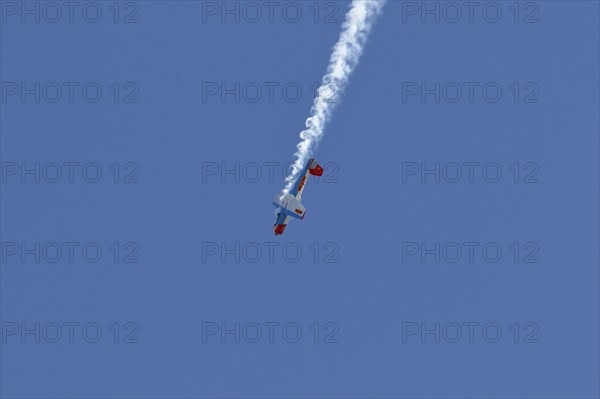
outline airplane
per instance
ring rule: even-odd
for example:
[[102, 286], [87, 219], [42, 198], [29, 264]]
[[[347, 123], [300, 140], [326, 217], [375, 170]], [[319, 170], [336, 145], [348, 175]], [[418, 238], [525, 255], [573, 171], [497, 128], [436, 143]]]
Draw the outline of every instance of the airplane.
[[323, 168], [316, 162], [314, 158], [311, 158], [303, 169], [289, 193], [286, 193], [282, 196], [278, 195], [272, 203], [277, 209], [277, 218], [274, 227], [275, 235], [282, 235], [291, 218], [300, 219], [304, 218], [306, 210], [300, 201], [309, 175], [322, 176], [323, 172]]

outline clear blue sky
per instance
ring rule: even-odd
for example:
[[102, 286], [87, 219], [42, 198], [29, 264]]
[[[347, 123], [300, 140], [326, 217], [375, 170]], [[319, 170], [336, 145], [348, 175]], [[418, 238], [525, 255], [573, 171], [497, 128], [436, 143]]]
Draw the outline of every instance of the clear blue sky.
[[[270, 23], [267, 5], [258, 1], [262, 14], [254, 24], [255, 10], [241, 8], [239, 24], [227, 13], [221, 22], [221, 2], [143, 1], [120, 5], [117, 16], [111, 2], [97, 2], [102, 14], [95, 24], [95, 6], [75, 8], [70, 24], [67, 9], [40, 8], [40, 24], [17, 3], [2, 1], [1, 42], [1, 242], [1, 314], [2, 326], [0, 395], [9, 398], [391, 397], [414, 398], [593, 398], [599, 396], [599, 36], [599, 4], [594, 1], [539, 1], [514, 7], [513, 2], [481, 3], [472, 13], [439, 4], [440, 22], [419, 8], [421, 3], [388, 1], [316, 154], [329, 178], [309, 181], [303, 197], [307, 218], [291, 223], [282, 237], [274, 237], [272, 199], [283, 186], [282, 165], [292, 161], [296, 144], [349, 3], [291, 3], [278, 3]], [[221, 335], [222, 326], [233, 331], [239, 322], [239, 344], [234, 333]], [[222, 84], [234, 92], [237, 82], [240, 90], [221, 99]], [[34, 182], [38, 161], [41, 182]], [[97, 326], [103, 335], [93, 344]], [[453, 182], [458, 163], [462, 176]], [[98, 86], [103, 96], [92, 102]], [[56, 163], [62, 166], [55, 184]], [[53, 103], [59, 86], [63, 96]], [[271, 162], [276, 178], [268, 178]], [[75, 173], [69, 183], [69, 162]], [[294, 343], [297, 326], [303, 334]], [[292, 24], [298, 8], [303, 14]]]

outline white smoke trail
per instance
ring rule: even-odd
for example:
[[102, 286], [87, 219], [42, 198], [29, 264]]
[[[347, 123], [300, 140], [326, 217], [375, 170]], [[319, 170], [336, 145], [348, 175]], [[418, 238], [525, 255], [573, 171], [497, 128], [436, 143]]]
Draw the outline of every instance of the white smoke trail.
[[[385, 0], [353, 0], [347, 13], [345, 19], [339, 39], [333, 49], [327, 70], [317, 91], [317, 96], [314, 100], [311, 109], [311, 115], [305, 122], [306, 129], [300, 133], [301, 142], [297, 145], [297, 151], [294, 155], [296, 159], [291, 172], [286, 178], [287, 184], [282, 193], [289, 192], [302, 168], [311, 155], [316, 145], [321, 139], [326, 125], [338, 100], [337, 96], [345, 89], [350, 75], [356, 66], [362, 53], [369, 32], [376, 17], [384, 5]], [[334, 89], [335, 99], [330, 99]]]

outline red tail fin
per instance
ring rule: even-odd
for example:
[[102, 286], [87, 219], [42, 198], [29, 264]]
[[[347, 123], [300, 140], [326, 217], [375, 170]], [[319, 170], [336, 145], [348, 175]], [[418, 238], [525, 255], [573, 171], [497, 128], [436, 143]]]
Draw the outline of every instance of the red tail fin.
[[317, 165], [313, 168], [309, 168], [309, 172], [311, 175], [318, 176], [322, 176], [324, 170], [319, 164], [315, 164]]

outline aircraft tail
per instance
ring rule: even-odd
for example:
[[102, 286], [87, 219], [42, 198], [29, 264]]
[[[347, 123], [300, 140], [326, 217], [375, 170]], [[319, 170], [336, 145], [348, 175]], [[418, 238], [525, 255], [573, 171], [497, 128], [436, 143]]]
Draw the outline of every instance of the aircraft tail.
[[324, 169], [312, 158], [309, 162], [309, 167], [308, 169], [310, 174], [314, 176], [322, 176]]

